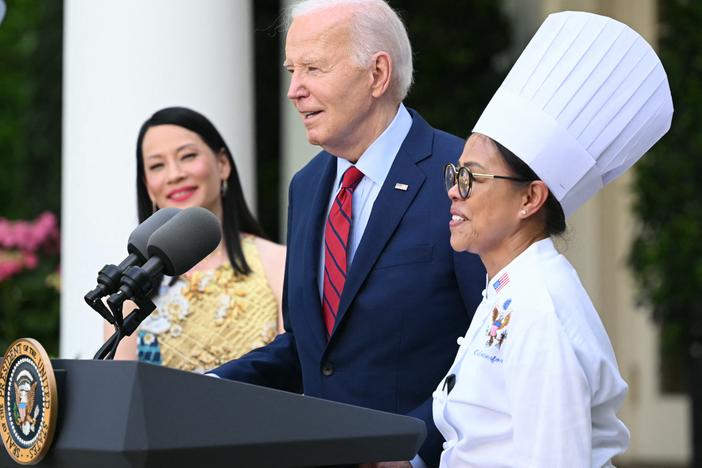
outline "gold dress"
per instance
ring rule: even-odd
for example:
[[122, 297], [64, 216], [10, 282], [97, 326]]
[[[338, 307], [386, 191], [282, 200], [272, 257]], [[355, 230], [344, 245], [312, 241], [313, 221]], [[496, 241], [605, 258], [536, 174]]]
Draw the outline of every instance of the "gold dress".
[[165, 277], [154, 301], [157, 308], [140, 326], [138, 332], [138, 357], [140, 361], [163, 365], [174, 368], [202, 373], [270, 342], [277, 334], [278, 307], [275, 295], [268, 283], [255, 242], [255, 237], [242, 235], [242, 249], [252, 272], [246, 276], [236, 273], [228, 262], [213, 270], [193, 272], [189, 275], [176, 278]]

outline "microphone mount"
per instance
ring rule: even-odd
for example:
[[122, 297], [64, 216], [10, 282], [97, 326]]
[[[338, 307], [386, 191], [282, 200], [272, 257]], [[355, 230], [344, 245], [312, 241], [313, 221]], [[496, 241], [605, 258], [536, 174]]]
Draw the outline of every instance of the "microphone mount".
[[115, 318], [101, 300], [107, 294], [118, 289], [120, 284], [120, 280], [122, 273], [119, 267], [113, 264], [107, 264], [98, 273], [97, 284], [96, 288], [89, 292], [84, 297], [85, 302], [103, 317], [107, 321], [111, 324], [115, 324]]
[[[92, 359], [99, 360], [110, 360], [114, 358], [118, 344], [124, 337], [129, 336], [138, 328], [139, 324], [155, 310], [156, 306], [151, 300], [145, 297], [133, 297], [132, 300], [137, 306], [123, 321], [118, 327], [116, 324], [116, 330], [113, 334], [103, 345]], [[119, 316], [121, 317], [121, 305]]]
[[[156, 306], [149, 298], [149, 294], [152, 290], [154, 285], [154, 276], [158, 276], [162, 269], [158, 267], [160, 263], [155, 262], [148, 262], [143, 267], [131, 266], [125, 270], [121, 277], [119, 290], [110, 296], [107, 301], [114, 318], [115, 332], [95, 354], [94, 359], [107, 360], [113, 359], [119, 343], [124, 337], [129, 336], [138, 328], [139, 324], [155, 310]], [[125, 319], [123, 313], [124, 302], [130, 298], [137, 306]]]

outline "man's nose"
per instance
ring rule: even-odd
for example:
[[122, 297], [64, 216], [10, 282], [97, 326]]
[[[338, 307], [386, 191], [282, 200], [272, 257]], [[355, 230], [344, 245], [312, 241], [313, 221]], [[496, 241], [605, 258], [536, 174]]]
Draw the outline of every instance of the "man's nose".
[[308, 92], [303, 79], [300, 73], [295, 70], [290, 76], [290, 82], [287, 94], [288, 99], [294, 100], [308, 96]]

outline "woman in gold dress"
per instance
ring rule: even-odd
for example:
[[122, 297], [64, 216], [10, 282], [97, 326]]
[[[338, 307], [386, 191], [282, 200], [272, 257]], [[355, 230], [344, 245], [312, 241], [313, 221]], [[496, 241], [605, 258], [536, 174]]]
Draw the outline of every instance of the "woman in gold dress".
[[206, 117], [188, 108], [172, 107], [155, 112], [142, 126], [137, 139], [137, 193], [139, 222], [143, 221], [159, 208], [200, 206], [209, 209], [220, 219], [223, 233], [222, 241], [217, 249], [187, 273], [179, 277], [164, 277], [153, 298], [157, 308], [140, 326], [137, 332], [120, 343], [116, 358], [134, 359], [190, 371], [203, 372], [269, 342], [282, 330], [281, 301], [285, 254], [285, 247], [264, 239], [262, 230], [247, 207], [231, 152], [218, 131]]

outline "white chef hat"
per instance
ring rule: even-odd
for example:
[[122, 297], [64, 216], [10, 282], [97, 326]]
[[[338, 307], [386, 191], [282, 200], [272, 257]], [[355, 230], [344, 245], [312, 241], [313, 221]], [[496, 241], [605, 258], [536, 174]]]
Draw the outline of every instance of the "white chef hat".
[[659, 59], [649, 44], [637, 33], [627, 26], [610, 18], [585, 12], [561, 12], [549, 15], [525, 49], [475, 125], [473, 131], [486, 135], [503, 145], [519, 157], [543, 180], [560, 203], [567, 216], [607, 184], [629, 168], [669, 130], [673, 108], [667, 77]]

